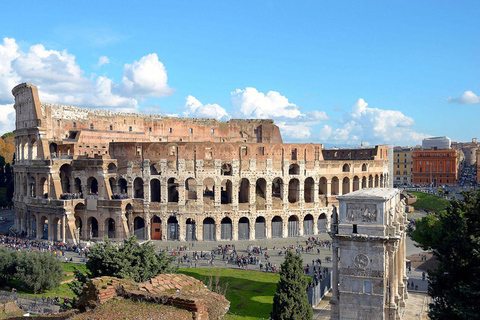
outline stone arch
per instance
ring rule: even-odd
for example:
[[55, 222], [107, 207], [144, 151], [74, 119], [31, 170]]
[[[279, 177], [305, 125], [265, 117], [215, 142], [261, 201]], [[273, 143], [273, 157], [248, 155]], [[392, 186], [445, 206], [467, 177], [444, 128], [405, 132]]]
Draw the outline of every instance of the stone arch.
[[321, 177], [319, 181], [319, 195], [327, 195], [327, 179], [325, 177]]
[[87, 181], [87, 186], [88, 192], [91, 196], [92, 195], [98, 194], [98, 182], [96, 178], [94, 177], [89, 177]]
[[368, 171], [367, 170], [367, 164], [363, 163], [365, 164], [362, 164], [362, 169], [361, 167], [362, 172]]
[[121, 178], [118, 180], [119, 186], [119, 190], [121, 194], [126, 195], [127, 193], [128, 187], [127, 180], [123, 178]]
[[361, 183], [362, 189], [364, 188], [367, 188], [368, 184], [367, 185], [368, 181], [367, 183], [367, 177], [364, 176], [362, 179], [362, 185]]
[[186, 221], [186, 241], [195, 241], [197, 240], [196, 233], [196, 223], [194, 219], [190, 218], [189, 217]]
[[325, 213], [321, 213], [323, 214], [320, 214], [318, 219], [317, 224], [318, 233], [326, 233], [327, 231], [327, 218]]
[[85, 205], [83, 203], [79, 203], [75, 206], [74, 210], [75, 226], [76, 231], [74, 232], [75, 234], [75, 238], [77, 238], [77, 240], [82, 239], [84, 235], [83, 224], [84, 218], [85, 220], [86, 209]]
[[289, 175], [299, 175], [300, 173], [300, 168], [298, 164], [291, 164], [289, 167]]
[[353, 191], [356, 191], [360, 189], [360, 181], [358, 176], [354, 176], [353, 181]]
[[33, 137], [30, 141], [29, 146], [29, 159], [34, 160], [38, 158], [37, 149], [37, 140], [34, 138]]
[[150, 182], [150, 201], [153, 202], [161, 202], [161, 187], [160, 180], [158, 179], [151, 179]]
[[31, 196], [33, 198], [37, 197], [36, 196], [36, 181], [35, 177], [31, 176], [29, 180], [29, 196]]
[[167, 240], [179, 240], [179, 226], [177, 218], [174, 216], [170, 216], [167, 221]]
[[383, 174], [380, 174], [379, 183], [380, 183], [380, 187], [383, 188], [384, 186], [384, 179]]
[[256, 196], [256, 209], [259, 210], [265, 210], [266, 206], [266, 180], [263, 178], [259, 178], [256, 182], [256, 186], [255, 190]]
[[304, 185], [304, 199], [305, 203], [310, 203], [314, 202], [315, 193], [314, 190], [315, 181], [314, 180], [312, 177], [309, 177], [305, 180]]
[[239, 193], [239, 198], [238, 196], [239, 203], [249, 203], [250, 187], [250, 181], [246, 178], [242, 178], [240, 182]]
[[112, 218], [106, 218], [105, 223], [105, 228], [107, 237], [111, 239], [115, 239], [116, 237], [116, 227], [115, 220]]
[[109, 164], [107, 168], [109, 174], [115, 174], [117, 172], [117, 168], [116, 164], [112, 162], [112, 163]]
[[342, 168], [342, 172], [350, 172], [350, 165], [346, 163], [345, 163]]
[[144, 182], [142, 178], [138, 177], [134, 179], [134, 198], [138, 198], [143, 199], [144, 197]]
[[226, 179], [222, 181], [221, 186], [221, 204], [231, 204], [232, 202], [233, 186], [231, 181], [227, 179]]
[[197, 200], [197, 183], [195, 179], [193, 178], [187, 178], [185, 182], [185, 200]]
[[112, 178], [109, 178], [109, 184], [112, 195], [116, 193], [116, 179], [114, 177], [110, 177]]
[[208, 217], [203, 220], [203, 240], [206, 241], [214, 241], [216, 240], [216, 236], [215, 223], [214, 219], [210, 217]]
[[339, 195], [339, 180], [336, 176], [332, 178], [331, 183], [331, 194], [334, 195]]
[[221, 221], [221, 240], [231, 240], [232, 238], [232, 220], [228, 217], [224, 217]]
[[160, 166], [158, 164], [154, 163], [153, 162], [150, 166], [150, 175], [160, 175], [161, 173]]
[[[42, 216], [40, 219], [40, 223], [42, 235], [42, 239], [44, 239], [48, 240], [49, 228], [49, 222], [47, 217], [46, 216]], [[37, 232], [38, 234], [38, 229]]]
[[375, 181], [374, 185], [376, 188], [379, 187], [379, 177], [377, 173], [375, 176]]
[[52, 159], [57, 157], [57, 148], [58, 148], [56, 143], [52, 142], [49, 146], [50, 158], [52, 158]]
[[299, 236], [299, 220], [298, 216], [294, 215], [291, 215], [288, 219], [287, 228], [288, 226], [288, 237], [295, 237]]
[[71, 193], [71, 185], [70, 187], [72, 176], [72, 170], [73, 172], [72, 166], [68, 164], [65, 164], [60, 167], [59, 173], [61, 182], [62, 189], [62, 193]]
[[53, 241], [62, 241], [61, 232], [61, 226], [60, 219], [57, 217], [55, 217], [52, 221], [52, 223], [51, 228], [52, 226]]
[[215, 182], [213, 178], [205, 178], [203, 182], [203, 197], [204, 205], [211, 206], [213, 206], [215, 202]]
[[272, 182], [272, 191], [271, 189], [272, 195], [272, 204], [273, 208], [280, 208], [283, 206], [283, 202], [284, 192], [283, 193], [284, 184], [282, 178], [276, 177]]
[[145, 222], [143, 218], [138, 216], [134, 218], [134, 235], [135, 235], [137, 239], [143, 240], [146, 238]]
[[266, 219], [262, 216], [258, 217], [257, 217], [255, 221], [255, 239], [262, 239], [266, 238]]
[[88, 239], [94, 238], [98, 238], [99, 236], [99, 229], [98, 220], [94, 217], [90, 217], [87, 222], [88, 235]]
[[162, 235], [161, 220], [157, 215], [154, 215], [151, 220], [151, 239], [154, 240], [160, 240], [162, 239]]
[[227, 176], [231, 176], [233, 171], [232, 169], [232, 165], [230, 163], [224, 162], [221, 167], [221, 174]]
[[271, 228], [272, 238], [282, 238], [283, 236], [283, 221], [281, 217], [279, 216], [274, 216], [272, 220], [271, 221]]
[[342, 181], [342, 194], [346, 194], [350, 192], [350, 179], [348, 177], [344, 177]]
[[288, 197], [288, 201], [291, 203], [295, 203], [299, 201], [300, 191], [300, 184], [298, 179], [294, 178], [289, 181]]
[[314, 233], [314, 227], [313, 229], [314, 223], [314, 219], [312, 215], [311, 214], [307, 214], [304, 218], [303, 224], [304, 236], [306, 236], [313, 235]]
[[178, 183], [177, 179], [173, 178], [169, 178], [167, 183], [168, 185], [168, 202], [177, 202], [178, 204], [179, 198], [178, 187]]
[[241, 240], [249, 240], [250, 236], [250, 228], [249, 219], [246, 217], [242, 217], [239, 219], [238, 226], [238, 239]]

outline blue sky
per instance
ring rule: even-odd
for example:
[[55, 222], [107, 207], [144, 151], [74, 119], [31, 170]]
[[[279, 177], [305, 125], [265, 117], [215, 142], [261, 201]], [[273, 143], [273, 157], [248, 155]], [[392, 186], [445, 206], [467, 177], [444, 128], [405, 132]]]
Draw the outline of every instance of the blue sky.
[[13, 100], [10, 91], [15, 84], [27, 81], [39, 86], [41, 102], [53, 102], [93, 108], [196, 117], [213, 117], [224, 120], [232, 118], [272, 118], [280, 126], [285, 142], [312, 142], [335, 146], [391, 143], [397, 145], [416, 145], [425, 137], [447, 135], [455, 141], [466, 141], [478, 136], [477, 125], [480, 114], [480, 25], [478, 1], [409, 1], [397, 2], [373, 1], [140, 1], [24, 2], [21, 8], [14, 1], [2, 4], [0, 15], [0, 102], [0, 133], [11, 131], [14, 125]]

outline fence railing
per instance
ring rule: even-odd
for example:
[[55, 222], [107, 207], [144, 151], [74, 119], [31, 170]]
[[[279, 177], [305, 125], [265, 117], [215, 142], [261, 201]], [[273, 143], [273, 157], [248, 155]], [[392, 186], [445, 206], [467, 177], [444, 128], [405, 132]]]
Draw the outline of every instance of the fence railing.
[[331, 278], [332, 272], [329, 272], [325, 278], [316, 285], [313, 285], [307, 288], [307, 293], [309, 302], [312, 307], [315, 307], [331, 289], [331, 285], [332, 283]]
[[4, 291], [0, 291], [0, 300], [7, 301], [16, 301], [18, 307], [24, 311], [32, 314], [43, 315], [58, 314], [61, 308], [53, 299], [33, 298], [29, 296]]

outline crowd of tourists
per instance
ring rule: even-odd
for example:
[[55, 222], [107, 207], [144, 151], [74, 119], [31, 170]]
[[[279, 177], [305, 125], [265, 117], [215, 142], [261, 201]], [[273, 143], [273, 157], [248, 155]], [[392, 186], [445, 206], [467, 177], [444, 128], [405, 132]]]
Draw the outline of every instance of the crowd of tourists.
[[81, 193], [64, 193], [60, 195], [60, 199], [65, 200], [79, 199], [83, 199], [83, 194]]
[[113, 201], [114, 200], [119, 199], [127, 199], [129, 198], [127, 193], [114, 193], [112, 196]]

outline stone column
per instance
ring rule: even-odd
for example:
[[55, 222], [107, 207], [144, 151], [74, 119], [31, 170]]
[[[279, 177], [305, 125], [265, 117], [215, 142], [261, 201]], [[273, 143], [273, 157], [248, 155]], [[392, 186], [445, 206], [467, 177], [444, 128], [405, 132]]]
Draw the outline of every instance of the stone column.
[[395, 301], [396, 297], [397, 290], [397, 280], [395, 276], [395, 255], [396, 251], [393, 243], [389, 245], [388, 251], [389, 263], [388, 267], [389, 273], [389, 302], [388, 306], [389, 312], [389, 319], [396, 319], [397, 305]]
[[61, 222], [61, 236], [62, 242], [65, 242], [66, 226], [66, 216], [64, 215], [62, 215]]
[[215, 221], [215, 241], [217, 241], [221, 240], [221, 220], [219, 221]]
[[338, 267], [339, 263], [338, 256], [339, 245], [338, 240], [334, 238], [332, 242], [332, 263], [333, 261], [332, 270], [332, 296], [330, 301], [331, 307], [331, 320], [340, 320], [339, 298], [338, 281], [339, 277], [338, 273], [339, 273]]
[[250, 221], [249, 219], [249, 240], [254, 240], [255, 238], [255, 220]]
[[327, 188], [326, 197], [331, 197], [332, 193], [332, 183], [331, 179], [329, 180], [327, 180]]

